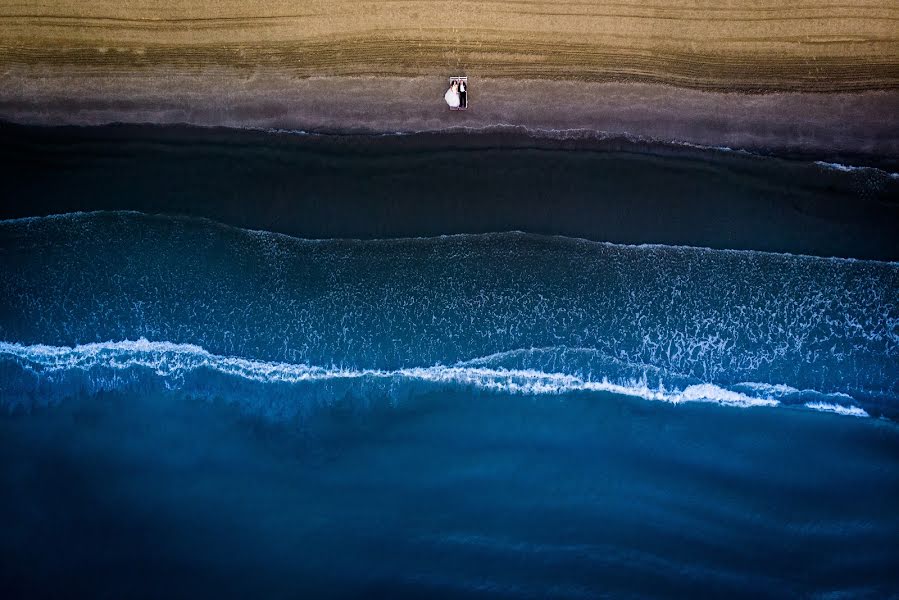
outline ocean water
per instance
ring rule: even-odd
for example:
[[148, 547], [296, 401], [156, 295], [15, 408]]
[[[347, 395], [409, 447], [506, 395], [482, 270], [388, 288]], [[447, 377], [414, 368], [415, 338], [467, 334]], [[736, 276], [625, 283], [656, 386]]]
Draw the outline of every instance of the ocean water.
[[[779, 241], [777, 225], [759, 237], [758, 248], [702, 247], [702, 234], [695, 244], [626, 243], [520, 231], [434, 233], [430, 224], [421, 236], [328, 237], [335, 221], [281, 206], [293, 232], [306, 214], [317, 240], [256, 229], [251, 213], [238, 224], [232, 198], [223, 210], [148, 210], [158, 199], [141, 187], [171, 175], [165, 162], [146, 162], [133, 181], [135, 198], [110, 198], [92, 184], [51, 201], [85, 211], [45, 215], [55, 180], [87, 181], [99, 155], [130, 146], [114, 139], [99, 152], [34, 162], [5, 195], [16, 217], [0, 221], [0, 509], [6, 521], [0, 539], [0, 583], [12, 597], [460, 597], [557, 598], [709, 596], [746, 597], [890, 597], [899, 594], [899, 274], [887, 233], [896, 217], [889, 174], [861, 183], [855, 172], [764, 157], [738, 158], [701, 154], [662, 160], [651, 151], [599, 157], [650, 174], [669, 172], [668, 182], [710, 172], [707, 198], [745, 197], [713, 220], [736, 225], [752, 197], [758, 200], [757, 224], [776, 214], [807, 221], [793, 240]], [[843, 248], [846, 258], [770, 251], [770, 246], [804, 249], [843, 222], [879, 242], [818, 247], [822, 255]], [[759, 182], [786, 178], [785, 171], [820, 172], [828, 187], [801, 181], [765, 194]], [[302, 171], [319, 189], [351, 168], [329, 164]], [[569, 149], [543, 151], [552, 165], [584, 159]], [[438, 155], [464, 166], [477, 150], [457, 149]], [[336, 204], [357, 202], [336, 178]], [[479, 176], [500, 188], [509, 168]], [[211, 171], [209, 149], [198, 144], [196, 159]], [[533, 160], [531, 149], [502, 158], [510, 163]], [[258, 184], [259, 205], [272, 209], [265, 185]], [[253, 190], [252, 175], [243, 174], [236, 191]], [[600, 209], [583, 212], [584, 221], [609, 216]], [[856, 189], [855, 209], [838, 204]], [[659, 218], [645, 213], [628, 225]], [[522, 195], [523, 209], [540, 199]], [[592, 178], [571, 186], [589, 190]]]

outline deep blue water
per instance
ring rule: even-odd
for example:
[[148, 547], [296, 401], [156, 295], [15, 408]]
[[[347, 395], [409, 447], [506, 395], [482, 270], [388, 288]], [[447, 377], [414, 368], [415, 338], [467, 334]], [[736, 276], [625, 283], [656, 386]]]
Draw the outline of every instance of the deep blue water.
[[[134, 198], [109, 198], [84, 175], [126, 142], [114, 139], [87, 157], [74, 153], [61, 162], [20, 158], [24, 174], [5, 194], [13, 215], [44, 214], [61, 203], [89, 211], [0, 220], [0, 515], [0, 581], [10, 597], [459, 597], [560, 598], [692, 596], [762, 597], [887, 597], [899, 594], [899, 275], [888, 232], [897, 220], [892, 178], [775, 159], [694, 155], [663, 160], [651, 153], [601, 151], [585, 177], [558, 191], [566, 207], [604, 173], [606, 194], [637, 171], [658, 179], [658, 195], [671, 182], [710, 173], [701, 203], [737, 197], [713, 218], [736, 228], [755, 198], [759, 249], [745, 232], [732, 250], [726, 230], [711, 236], [678, 223], [677, 207], [640, 215], [603, 212], [613, 200], [600, 195], [583, 221], [617, 215], [630, 228], [645, 220], [666, 241], [693, 234], [697, 244], [628, 244], [533, 232], [433, 232], [441, 217], [417, 217], [427, 236], [366, 239], [332, 238], [334, 220], [281, 205], [289, 230], [319, 228], [318, 240], [238, 227], [233, 209], [254, 189], [254, 177], [223, 172], [242, 196], [219, 211], [172, 211], [154, 185], [171, 173], [163, 160], [129, 167]], [[332, 176], [338, 205], [359, 201], [341, 181], [353, 168], [305, 158], [303, 174], [320, 191]], [[490, 149], [506, 162], [500, 171], [468, 176], [501, 188], [512, 163], [532, 161], [534, 152]], [[386, 183], [397, 187], [397, 158], [355, 157], [369, 174], [379, 160]], [[826, 231], [870, 232], [868, 239], [814, 246]], [[569, 150], [542, 150], [556, 167], [589, 159]], [[480, 225], [508, 218], [480, 194]], [[462, 171], [481, 154], [466, 148], [431, 156], [441, 162], [458, 154]], [[774, 214], [793, 224], [796, 238], [781, 240], [779, 226], [761, 227]], [[195, 157], [205, 174], [218, 164], [200, 144]], [[259, 205], [273, 211], [268, 187], [258, 185]], [[811, 248], [845, 257], [811, 256], [785, 250]], [[61, 199], [58, 179], [82, 182]], [[520, 190], [523, 210], [542, 200]], [[266, 152], [266, 142], [227, 155]]]

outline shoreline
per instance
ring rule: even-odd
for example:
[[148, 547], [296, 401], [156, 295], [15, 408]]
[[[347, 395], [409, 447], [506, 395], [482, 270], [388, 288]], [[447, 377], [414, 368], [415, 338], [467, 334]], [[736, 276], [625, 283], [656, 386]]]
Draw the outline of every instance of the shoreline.
[[[899, 158], [899, 49], [896, 32], [899, 8], [879, 2], [850, 5], [838, 0], [793, 7], [773, 0], [735, 0], [720, 6], [688, 0], [638, 4], [601, 0], [554, 2], [546, 0], [396, 0], [388, 3], [351, 0], [278, 0], [156, 3], [97, 0], [87, 7], [65, 0], [39, 0], [7, 7], [0, 18], [0, 120], [34, 125], [97, 125], [120, 123], [299, 130], [326, 133], [403, 133], [520, 128], [535, 137], [597, 136], [742, 149], [764, 153]], [[442, 99], [449, 75], [469, 76], [471, 110], [450, 113]]]
[[201, 125], [180, 122], [166, 123], [117, 121], [97, 124], [34, 124], [0, 119], [0, 130], [20, 138], [55, 139], [71, 134], [75, 138], [127, 141], [130, 136], [167, 143], [189, 138], [215, 143], [244, 143], [275, 148], [300, 144], [322, 152], [345, 152], [363, 155], [389, 152], [410, 153], [498, 150], [520, 151], [525, 150], [543, 151], [615, 153], [713, 161], [730, 157], [752, 160], [779, 160], [816, 167], [824, 173], [849, 175], [866, 173], [882, 181], [899, 181], [899, 157], [850, 152], [818, 152], [794, 148], [737, 148], [699, 144], [677, 140], [665, 140], [587, 130], [534, 130], [523, 126], [499, 125], [480, 128], [464, 127], [416, 131], [329, 131], [255, 126]]
[[894, 261], [899, 260], [896, 162], [881, 161], [877, 167], [839, 168], [820, 161], [682, 146], [639, 143], [625, 139], [534, 139], [522, 134], [345, 136], [276, 134], [252, 130], [144, 125], [116, 125], [97, 127], [40, 127], [0, 124], [0, 178], [6, 182], [0, 218], [7, 219], [80, 211], [124, 210], [208, 218], [228, 225], [313, 239], [381, 239], [516, 231], [630, 245], [657, 244]]
[[789, 92], [762, 94], [703, 91], [660, 84], [476, 78], [471, 81], [471, 108], [464, 112], [449, 112], [442, 101], [443, 77], [317, 77], [300, 79], [274, 74], [240, 77], [236, 72], [216, 71], [189, 77], [140, 74], [85, 78], [50, 75], [40, 77], [0, 76], [0, 120], [23, 125], [70, 125], [147, 124], [297, 131], [327, 134], [377, 134], [522, 132], [533, 138], [624, 138], [640, 142], [678, 144], [828, 159], [848, 155], [868, 157], [864, 161], [899, 158], [899, 90], [831, 93]]

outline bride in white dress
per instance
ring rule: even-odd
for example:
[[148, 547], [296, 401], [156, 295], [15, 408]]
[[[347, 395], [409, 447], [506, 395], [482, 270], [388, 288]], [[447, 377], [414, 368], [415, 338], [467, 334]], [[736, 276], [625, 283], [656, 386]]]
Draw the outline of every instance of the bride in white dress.
[[458, 89], [458, 82], [453, 82], [450, 88], [446, 92], [444, 97], [446, 102], [450, 108], [458, 108], [460, 105], [460, 97]]

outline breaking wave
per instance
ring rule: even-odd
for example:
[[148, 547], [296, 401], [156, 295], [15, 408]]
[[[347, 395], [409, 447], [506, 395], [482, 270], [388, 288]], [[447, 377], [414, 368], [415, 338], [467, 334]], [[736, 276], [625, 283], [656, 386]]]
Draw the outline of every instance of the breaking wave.
[[[196, 345], [142, 339], [77, 345], [73, 347], [0, 342], [0, 368], [4, 374], [0, 387], [3, 405], [8, 411], [58, 403], [70, 396], [108, 391], [153, 388], [182, 391], [199, 397], [224, 399], [271, 417], [295, 417], [348, 392], [363, 398], [386, 398], [395, 402], [410, 394], [448, 388], [514, 395], [550, 395], [603, 392], [669, 403], [704, 402], [739, 408], [793, 406], [853, 416], [869, 416], [865, 409], [835, 403], [846, 394], [825, 394], [811, 390], [800, 391], [786, 386], [744, 383], [729, 387], [708, 383], [666, 386], [658, 374], [647, 369], [640, 378], [624, 379], [499, 366], [500, 362], [525, 351], [505, 353], [447, 365], [399, 368], [390, 370], [282, 363], [213, 354]], [[812, 396], [819, 400], [802, 403], [802, 399]]]
[[846, 406], [823, 402], [812, 402], [804, 404], [806, 407], [817, 411], [828, 412], [849, 416], [862, 417], [869, 417], [870, 415], [863, 409], [856, 406]]
[[54, 402], [79, 392], [140, 387], [183, 390], [195, 395], [228, 397], [278, 414], [349, 396], [380, 401], [438, 387], [513, 394], [613, 393], [672, 403], [703, 401], [735, 406], [788, 406], [817, 411], [826, 404], [894, 419], [897, 415], [899, 338], [898, 263], [655, 245], [628, 246], [517, 232], [383, 240], [306, 240], [266, 232], [237, 229], [206, 220], [119, 212], [74, 214], [0, 222], [0, 340], [0, 403], [12, 407]]

